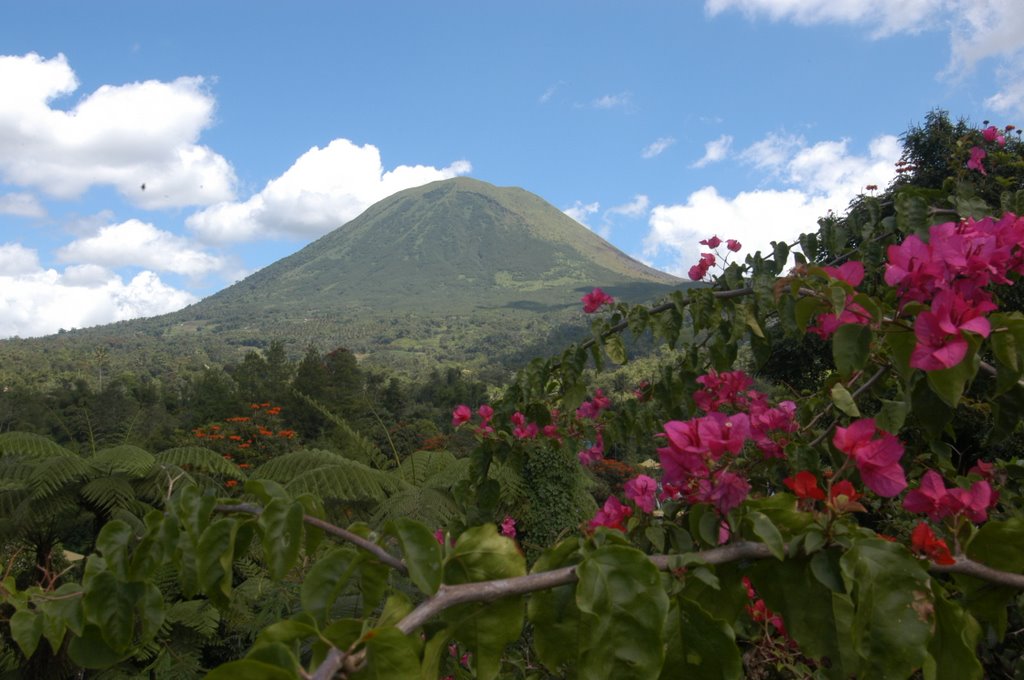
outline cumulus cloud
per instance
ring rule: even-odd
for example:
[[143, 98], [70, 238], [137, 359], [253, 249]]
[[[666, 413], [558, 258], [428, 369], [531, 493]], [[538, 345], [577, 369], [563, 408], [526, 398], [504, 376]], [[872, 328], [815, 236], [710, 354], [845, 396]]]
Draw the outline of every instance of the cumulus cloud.
[[841, 23], [865, 26], [873, 38], [882, 38], [904, 33], [914, 34], [924, 30], [948, 30], [951, 53], [950, 60], [942, 75], [954, 80], [968, 76], [983, 60], [994, 59], [1000, 90], [986, 99], [986, 105], [1001, 113], [1024, 114], [1024, 24], [1024, 15], [1020, 0], [830, 0], [705, 0], [705, 10], [712, 17], [728, 11], [738, 11], [751, 20], [766, 17], [773, 21], [790, 21], [799, 25], [810, 25], [822, 23]]
[[600, 210], [600, 206], [599, 202], [594, 202], [586, 204], [577, 199], [572, 206], [563, 210], [564, 213], [581, 224], [590, 228], [588, 224], [588, 220], [590, 216], [596, 213]]
[[634, 218], [642, 216], [648, 211], [649, 199], [647, 195], [637, 194], [631, 202], [610, 208], [606, 211], [606, 215], [621, 215]]
[[948, 4], [947, 0], [903, 0], [896, 2], [889, 0], [705, 0], [705, 10], [712, 17], [729, 10], [739, 11], [751, 19], [766, 16], [772, 21], [788, 20], [801, 25], [811, 25], [821, 23], [846, 23], [865, 24], [872, 27], [875, 35], [881, 37], [903, 32], [916, 32], [931, 25], [935, 17]]
[[213, 124], [214, 102], [200, 77], [182, 77], [171, 82], [149, 81], [117, 85], [105, 85], [79, 99], [69, 111], [53, 107], [53, 101], [77, 91], [78, 79], [63, 53], [49, 60], [32, 53], [22, 56], [0, 56], [0, 159], [0, 174], [7, 183], [33, 188], [62, 200], [78, 197], [93, 185], [113, 186], [133, 204], [148, 209], [207, 204], [232, 199], [236, 180], [232, 168], [222, 156], [197, 143], [201, 132]]
[[388, 171], [384, 170], [379, 150], [371, 144], [359, 146], [346, 139], [335, 139], [323, 148], [315, 146], [298, 158], [292, 166], [279, 177], [269, 181], [261, 191], [243, 202], [225, 201], [209, 207], [190, 216], [186, 224], [205, 241], [221, 243], [269, 237], [293, 237], [306, 239], [319, 236], [340, 226], [358, 215], [372, 204], [400, 190], [469, 173], [473, 167], [468, 161], [458, 160], [444, 168], [402, 165]]
[[597, 109], [632, 108], [632, 96], [630, 92], [623, 92], [616, 94], [606, 94], [591, 101], [591, 106]]
[[0, 337], [33, 337], [55, 333], [61, 328], [81, 328], [144, 316], [152, 316], [177, 310], [197, 300], [192, 294], [164, 284], [156, 274], [150, 271], [139, 272], [128, 283], [112, 272], [96, 265], [70, 266], [63, 273], [40, 267], [36, 252], [16, 244], [0, 245], [0, 309]]
[[868, 184], [887, 185], [894, 176], [894, 166], [902, 151], [896, 136], [882, 136], [870, 141], [866, 155], [850, 153], [848, 140], [825, 141], [809, 146], [799, 141], [789, 145], [762, 141], [750, 147], [740, 155], [749, 162], [769, 170], [786, 185], [782, 188], [741, 192], [733, 197], [722, 196], [714, 186], [707, 186], [693, 193], [682, 204], [654, 206], [649, 219], [650, 230], [645, 240], [645, 258], [666, 253], [676, 261], [668, 270], [681, 275], [698, 259], [701, 247], [698, 242], [713, 235], [740, 240], [744, 247], [741, 255], [756, 251], [769, 252], [772, 240], [792, 242], [800, 233], [816, 230], [817, 219], [831, 211], [842, 212]]
[[59, 249], [57, 255], [61, 261], [96, 264], [111, 267], [132, 266], [193, 276], [221, 269], [226, 265], [223, 258], [210, 255], [191, 245], [187, 239], [157, 228], [151, 224], [132, 219], [121, 223], [101, 227], [94, 235], [78, 239]]
[[723, 160], [727, 155], [733, 141], [733, 137], [723, 134], [722, 136], [705, 144], [705, 153], [703, 157], [690, 166], [696, 168], [701, 168], [715, 162]]
[[653, 158], [661, 154], [676, 142], [676, 139], [671, 137], [663, 137], [656, 140], [644, 148], [641, 154], [643, 158], [648, 159]]
[[26, 193], [17, 192], [0, 195], [0, 214], [6, 214], [23, 217], [42, 217], [46, 215], [46, 211], [34, 195]]
[[754, 165], [757, 169], [774, 171], [784, 166], [793, 153], [804, 144], [804, 138], [786, 134], [771, 133], [763, 139], [751, 145], [741, 152], [740, 157], [741, 161]]

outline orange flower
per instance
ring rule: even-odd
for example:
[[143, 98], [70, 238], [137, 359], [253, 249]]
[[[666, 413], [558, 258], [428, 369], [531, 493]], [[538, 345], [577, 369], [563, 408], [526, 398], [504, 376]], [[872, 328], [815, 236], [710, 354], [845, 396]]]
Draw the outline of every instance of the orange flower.
[[228, 488], [232, 488], [237, 486], [238, 485], [238, 481], [233, 479], [229, 479], [224, 485]]
[[237, 466], [241, 469], [248, 469], [252, 466], [248, 463], [241, 463]]
[[233, 458], [231, 454], [225, 454], [224, 453], [223, 458], [227, 460], [232, 460], [232, 458]]
[[229, 439], [233, 441], [242, 441], [242, 440], [241, 436], [237, 435], [231, 435], [230, 434]]

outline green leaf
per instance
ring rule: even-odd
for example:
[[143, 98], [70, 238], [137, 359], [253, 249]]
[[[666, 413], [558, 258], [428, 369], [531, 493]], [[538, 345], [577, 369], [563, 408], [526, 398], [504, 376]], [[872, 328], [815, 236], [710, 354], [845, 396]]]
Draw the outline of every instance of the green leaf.
[[666, 644], [666, 657], [660, 678], [667, 680], [682, 678], [700, 680], [737, 679], [743, 677], [742, 657], [736, 644], [734, 630], [725, 622], [714, 618], [697, 603], [680, 596], [674, 600], [669, 611], [665, 633]]
[[615, 334], [605, 339], [604, 346], [605, 351], [611, 361], [620, 365], [627, 363], [628, 356], [624, 342], [620, 334]]
[[[52, 619], [61, 623], [59, 624], [76, 635], [81, 635], [85, 625], [83, 609], [83, 599], [84, 591], [81, 585], [76, 583], [64, 583], [54, 593], [54, 597], [41, 603], [40, 608], [44, 614], [44, 631], [55, 652], [59, 647], [59, 640], [55, 644], [55, 639], [46, 633], [47, 627], [45, 619]], [[57, 624], [49, 624], [54, 631]], [[59, 636], [63, 638], [63, 632]]]
[[394, 628], [380, 628], [369, 631], [364, 637], [367, 653], [367, 666], [352, 676], [353, 680], [381, 680], [412, 679], [420, 677], [419, 648], [416, 639]]
[[833, 404], [842, 412], [851, 417], [861, 417], [860, 412], [852, 396], [845, 386], [838, 382], [831, 388], [830, 393]]
[[351, 578], [360, 561], [360, 557], [352, 548], [342, 547], [334, 550], [317, 560], [303, 581], [300, 596], [303, 609], [321, 623], [325, 620], [338, 595]]
[[971, 333], [969, 341], [971, 349], [962, 361], [956, 366], [946, 369], [929, 371], [926, 373], [929, 386], [940, 399], [954, 409], [959, 402], [966, 386], [976, 374], [979, 365], [976, 354], [977, 341]]
[[98, 627], [104, 640], [111, 649], [120, 655], [129, 649], [134, 634], [135, 620], [134, 612], [137, 599], [141, 596], [142, 583], [123, 583], [110, 571], [101, 571], [94, 575], [83, 598], [83, 611], [85, 619]]
[[840, 374], [845, 377], [851, 376], [854, 372], [863, 369], [870, 355], [870, 349], [873, 335], [870, 327], [866, 325], [852, 324], [844, 324], [839, 327], [833, 336], [832, 345], [834, 363]]
[[904, 424], [909, 410], [909, 404], [904, 400], [896, 400], [880, 399], [881, 406], [875, 417], [876, 424], [880, 429], [890, 433], [898, 433]]
[[758, 595], [764, 599], [769, 608], [781, 615], [789, 632], [797, 642], [804, 653], [813, 658], [829, 658], [834, 665], [839, 659], [839, 637], [844, 633], [835, 619], [832, 606], [832, 592], [815, 576], [811, 558], [792, 558], [781, 562], [763, 560], [756, 563], [750, 571], [750, 577]]
[[107, 522], [100, 531], [96, 539], [96, 551], [102, 554], [107, 564], [107, 568], [114, 572], [120, 578], [125, 578], [127, 574], [127, 547], [132, 538], [132, 529], [125, 521], [115, 519]]
[[398, 539], [404, 559], [409, 571], [409, 577], [421, 592], [427, 595], [435, 594], [440, 584], [442, 576], [442, 548], [429, 528], [419, 522], [406, 518], [400, 518], [389, 523], [385, 529], [385, 534], [394, 536]]
[[925, 661], [933, 618], [928, 574], [921, 565], [903, 546], [880, 539], [866, 539], [856, 543], [840, 560], [840, 567], [855, 608], [850, 635], [853, 650], [860, 657], [862, 677], [907, 677]]
[[197, 579], [201, 591], [216, 603], [226, 604], [230, 597], [232, 585], [232, 566], [234, 555], [234, 542], [238, 527], [238, 520], [231, 518], [221, 518], [212, 522], [203, 532], [197, 545], [196, 558]]
[[753, 511], [748, 513], [744, 519], [744, 523], [749, 523], [754, 534], [758, 538], [764, 543], [778, 560], [783, 560], [785, 557], [785, 552], [786, 548], [780, 531], [766, 515], [757, 511]]
[[[444, 613], [444, 619], [451, 625], [453, 637], [468, 646], [473, 653], [473, 660], [478, 678], [495, 678], [500, 669], [500, 659], [506, 645], [518, 639], [521, 632], [524, 614], [521, 597], [501, 599], [491, 603], [470, 603], [451, 608]], [[494, 523], [469, 529], [461, 535], [444, 566], [444, 583], [458, 584], [521, 576], [526, 574], [525, 560], [514, 541], [499, 534]]]
[[797, 300], [794, 309], [794, 315], [797, 326], [801, 332], [805, 331], [807, 327], [816, 316], [825, 310], [825, 306], [823, 302], [816, 298], [812, 297], [804, 297]]
[[916, 233], [922, 235], [926, 235], [929, 224], [929, 207], [927, 201], [922, 197], [902, 191], [897, 193], [894, 200], [896, 212], [896, 226], [904, 234]]
[[26, 658], [30, 657], [34, 654], [43, 633], [44, 616], [40, 612], [23, 609], [15, 612], [10, 618], [9, 623], [12, 637], [22, 651]]
[[[574, 664], [578, 655], [579, 619], [580, 614], [575, 602], [575, 584], [567, 584], [532, 594], [528, 600], [527, 614], [535, 632], [533, 642], [538, 658], [548, 667], [553, 669]], [[579, 539], [569, 538], [543, 552], [532, 568], [532, 574], [550, 571], [579, 563], [582, 559], [579, 547]]]
[[108, 668], [121, 661], [125, 655], [112, 649], [107, 643], [100, 628], [93, 624], [87, 624], [81, 636], [71, 637], [68, 648], [69, 657], [77, 665], [87, 669], [99, 669]]
[[937, 592], [934, 600], [935, 614], [935, 632], [928, 645], [929, 657], [924, 666], [925, 680], [970, 680], [983, 678], [984, 671], [975, 653], [981, 634], [981, 628], [977, 621], [959, 605], [949, 600], [943, 592]]
[[668, 598], [662, 586], [660, 575], [648, 558], [638, 550], [626, 546], [606, 545], [587, 556], [577, 568], [576, 602], [580, 612], [580, 642], [577, 672], [581, 678], [629, 678], [639, 680], [658, 677], [663, 663], [664, 652], [662, 638], [668, 607]]
[[263, 531], [262, 544], [264, 557], [269, 568], [270, 578], [277, 580], [282, 579], [297, 562], [303, 538], [303, 523], [304, 509], [301, 503], [285, 498], [274, 498], [265, 507], [257, 522]]

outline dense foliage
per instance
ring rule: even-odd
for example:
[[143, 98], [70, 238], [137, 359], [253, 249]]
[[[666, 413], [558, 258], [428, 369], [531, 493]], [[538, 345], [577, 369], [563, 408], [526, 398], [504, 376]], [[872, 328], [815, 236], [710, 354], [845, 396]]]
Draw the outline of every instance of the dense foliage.
[[[1024, 146], [1011, 126], [975, 128], [936, 111], [905, 137], [904, 173], [890, 188], [860, 197], [845, 216], [824, 218], [817, 232], [736, 261], [742, 244], [714, 237], [690, 275], [708, 285], [675, 292], [657, 306], [624, 304], [598, 288], [582, 297], [584, 311], [597, 315], [590, 338], [549, 359], [532, 360], [497, 396], [449, 371], [415, 390], [364, 374], [350, 352], [310, 353], [294, 366], [276, 349], [202, 378], [187, 426], [175, 425], [166, 444], [132, 445], [119, 417], [100, 431], [86, 389], [62, 402], [61, 421], [85, 422], [88, 440], [50, 431], [0, 433], [0, 503], [6, 567], [2, 582], [4, 640], [0, 668], [37, 677], [71, 676], [84, 667], [113, 677], [314, 678], [521, 678], [1020, 677], [1020, 594], [1024, 589], [1021, 417], [1024, 412], [1024, 318], [1018, 294], [1024, 261]], [[446, 400], [444, 429], [406, 440], [388, 419], [420, 402], [426, 424]]]

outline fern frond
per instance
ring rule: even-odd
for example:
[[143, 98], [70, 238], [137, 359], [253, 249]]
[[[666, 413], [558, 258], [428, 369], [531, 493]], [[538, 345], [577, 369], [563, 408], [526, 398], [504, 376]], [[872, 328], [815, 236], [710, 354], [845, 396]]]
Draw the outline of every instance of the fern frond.
[[114, 508], [127, 509], [135, 499], [134, 489], [126, 478], [118, 476], [93, 479], [81, 487], [80, 494], [89, 504], [101, 511], [103, 515], [109, 515]]
[[75, 453], [59, 445], [48, 438], [38, 434], [23, 432], [7, 432], [0, 435], [0, 458], [12, 455], [18, 455], [35, 458], [46, 458], [58, 456], [65, 457], [78, 457]]
[[409, 483], [418, 486], [422, 485], [431, 477], [445, 470], [456, 463], [457, 459], [448, 451], [416, 451], [404, 459], [401, 466], [392, 472]]
[[341, 438], [341, 449], [340, 453], [346, 457], [383, 470], [387, 465], [387, 459], [381, 451], [370, 439], [353, 429], [345, 419], [333, 412], [317, 400], [294, 389], [293, 392], [335, 426], [336, 432]]
[[56, 493], [66, 486], [81, 482], [89, 477], [90, 469], [87, 463], [77, 456], [55, 456], [39, 460], [28, 481], [33, 491], [33, 497], [37, 499], [44, 499]]
[[430, 527], [443, 527], [460, 514], [459, 509], [451, 495], [436, 488], [414, 487], [396, 494], [381, 502], [369, 523], [373, 526], [381, 526], [390, 520], [403, 517], [417, 520]]
[[344, 459], [344, 463], [320, 468], [307, 471], [295, 477], [284, 486], [293, 497], [308, 491], [324, 499], [330, 498], [351, 501], [381, 501], [408, 486], [405, 482], [390, 475], [352, 460]]
[[304, 472], [328, 466], [344, 464], [352, 461], [344, 456], [332, 451], [321, 449], [303, 449], [278, 456], [253, 470], [250, 476], [255, 479], [266, 479], [285, 484]]
[[157, 454], [153, 457], [157, 463], [171, 464], [187, 470], [196, 470], [212, 474], [217, 474], [237, 479], [244, 479], [245, 475], [235, 464], [223, 458], [221, 454], [203, 447], [191, 446], [185, 446], [168, 449]]
[[140, 447], [129, 445], [120, 445], [99, 451], [88, 459], [89, 463], [102, 474], [111, 474], [117, 472], [125, 473], [131, 477], [141, 477], [148, 473], [155, 463], [154, 456]]
[[189, 600], [176, 602], [169, 607], [165, 614], [165, 622], [185, 627], [205, 638], [212, 638], [217, 634], [221, 619], [220, 612], [206, 600]]

